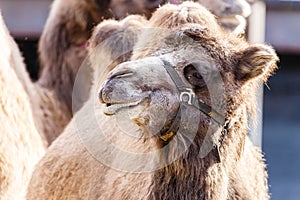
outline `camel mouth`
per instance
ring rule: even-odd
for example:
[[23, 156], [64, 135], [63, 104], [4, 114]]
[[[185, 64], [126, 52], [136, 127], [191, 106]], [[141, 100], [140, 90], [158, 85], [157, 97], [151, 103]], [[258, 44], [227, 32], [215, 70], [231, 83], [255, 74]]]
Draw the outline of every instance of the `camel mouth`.
[[145, 99], [146, 98], [142, 98], [137, 100], [132, 100], [128, 102], [122, 102], [110, 103], [106, 103], [106, 108], [105, 106], [104, 113], [105, 115], [109, 115], [109, 116], [117, 114], [119, 110], [126, 108], [130, 108], [135, 107], [141, 104]]

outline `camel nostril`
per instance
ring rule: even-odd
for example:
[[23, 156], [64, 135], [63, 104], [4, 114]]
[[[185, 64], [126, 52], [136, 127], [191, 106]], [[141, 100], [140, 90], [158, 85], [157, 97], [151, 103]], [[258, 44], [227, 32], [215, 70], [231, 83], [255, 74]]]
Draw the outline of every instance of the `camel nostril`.
[[133, 73], [130, 69], [123, 69], [121, 70], [117, 70], [119, 71], [112, 72], [108, 75], [108, 79], [110, 80], [116, 78], [121, 78], [128, 77], [134, 74]]
[[115, 84], [116, 79], [119, 79], [132, 76], [134, 73], [131, 69], [127, 68], [120, 68], [115, 70], [114, 70], [109, 73], [107, 79], [102, 85], [99, 91], [98, 96], [100, 103], [106, 104], [110, 102], [110, 98], [109, 94], [113, 91], [113, 87], [112, 86], [114, 82]]

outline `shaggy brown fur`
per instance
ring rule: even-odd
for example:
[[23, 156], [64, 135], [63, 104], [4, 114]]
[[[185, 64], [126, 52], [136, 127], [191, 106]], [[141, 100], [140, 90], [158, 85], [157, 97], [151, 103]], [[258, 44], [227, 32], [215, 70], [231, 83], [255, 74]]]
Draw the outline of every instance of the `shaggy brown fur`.
[[[249, 140], [246, 136], [248, 131], [248, 110], [256, 110], [249, 96], [255, 96], [252, 84], [261, 79], [266, 79], [276, 68], [277, 57], [271, 47], [264, 45], [250, 45], [241, 38], [223, 32], [218, 26], [212, 15], [204, 7], [188, 2], [178, 6], [170, 5], [164, 6], [157, 10], [146, 27], [159, 28], [164, 31], [159, 32], [148, 30], [142, 33], [133, 54], [133, 61], [127, 63], [125, 69], [133, 70], [134, 77], [121, 73], [125, 65], [116, 68], [110, 75], [110, 80], [103, 87], [102, 92], [106, 92], [106, 99], [101, 92], [102, 101], [109, 101], [109, 95], [119, 88], [112, 87], [123, 80], [124, 87], [131, 82], [131, 78], [137, 80], [143, 80], [143, 83], [137, 82], [133, 84], [141, 90], [149, 88], [155, 83], [166, 82], [170, 79], [164, 72], [155, 77], [153, 82], [147, 83], [147, 74], [154, 73], [146, 70], [144, 74], [138, 74], [139, 67], [145, 61], [141, 60], [151, 55], [159, 56], [185, 48], [192, 39], [193, 46], [189, 48], [194, 51], [200, 50], [211, 64], [217, 67], [222, 77], [226, 91], [225, 99], [226, 103], [226, 123], [230, 122], [227, 128], [218, 139], [224, 141], [220, 146], [221, 163], [216, 163], [214, 154], [210, 153], [204, 158], [199, 157], [199, 151], [206, 131], [210, 123], [210, 119], [204, 115], [199, 115], [200, 122], [196, 136], [192, 142], [178, 159], [169, 165], [161, 169], [147, 173], [134, 173], [115, 170], [97, 161], [99, 154], [107, 154], [110, 159], [123, 165], [135, 166], [136, 162], [126, 157], [116, 160], [117, 154], [104, 145], [98, 126], [114, 144], [127, 151], [144, 152], [162, 147], [161, 142], [157, 136], [143, 139], [125, 136], [118, 128], [113, 126], [115, 120], [111, 117], [102, 114], [104, 107], [96, 108], [98, 124], [93, 123], [92, 110], [89, 110], [88, 103], [77, 113], [62, 135], [53, 143], [46, 155], [37, 166], [28, 190], [28, 199], [66, 199], [70, 198], [91, 199], [213, 199], [217, 200], [234, 199], [268, 199], [267, 175], [261, 152]], [[178, 148], [188, 143], [182, 134], [178, 133], [168, 142], [169, 148], [168, 154], [157, 154], [163, 163], [175, 154]], [[206, 94], [200, 97], [209, 104], [209, 97], [206, 91], [197, 90], [197, 95]], [[155, 92], [164, 91], [168, 85], [161, 85], [161, 87], [155, 88]], [[92, 66], [102, 65], [98, 60], [92, 59]], [[163, 68], [158, 64], [157, 68], [150, 68], [155, 71]], [[92, 96], [89, 103], [93, 104], [94, 100]], [[142, 106], [152, 101], [148, 99]], [[225, 103], [216, 98], [217, 103]], [[139, 126], [147, 126], [140, 121]], [[100, 56], [109, 56], [103, 51], [104, 55], [98, 54]], [[107, 84], [111, 84], [110, 90]], [[91, 43], [98, 41], [94, 39]]]
[[45, 150], [45, 144], [37, 131], [33, 121], [30, 100], [25, 90], [22, 81], [20, 81], [14, 69], [20, 67], [25, 69], [18, 47], [12, 38], [9, 34], [7, 29], [3, 22], [1, 12], [0, 14], [0, 32], [1, 42], [0, 53], [1, 55], [0, 64], [0, 119], [1, 123], [0, 128], [0, 133], [1, 137], [0, 142], [0, 199], [3, 200], [12, 199], [17, 200], [26, 198], [25, 197], [27, 186], [32, 172], [35, 165], [43, 155]]
[[129, 60], [132, 54], [132, 51], [136, 41], [138, 34], [144, 29], [142, 29], [148, 22], [144, 17], [136, 15], [132, 15], [127, 17], [121, 22], [114, 20], [106, 20], [100, 24], [95, 28], [94, 33], [90, 39], [90, 51], [89, 55], [91, 60], [96, 63], [102, 64], [98, 66], [93, 65], [94, 69], [94, 80], [98, 80], [104, 74], [106, 74], [119, 63]]

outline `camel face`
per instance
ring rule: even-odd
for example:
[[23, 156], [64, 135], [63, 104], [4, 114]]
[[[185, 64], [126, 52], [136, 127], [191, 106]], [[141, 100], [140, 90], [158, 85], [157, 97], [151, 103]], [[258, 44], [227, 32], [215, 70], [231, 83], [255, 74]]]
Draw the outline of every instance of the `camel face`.
[[[167, 128], [171, 126], [177, 114], [182, 103], [190, 103], [189, 100], [182, 102], [191, 95], [200, 100], [209, 106], [213, 106], [215, 110], [222, 110], [224, 103], [224, 89], [221, 76], [217, 66], [218, 65], [203, 47], [190, 45], [189, 47], [182, 48], [166, 53], [161, 54], [158, 52], [151, 56], [134, 61], [126, 62], [118, 66], [110, 72], [106, 81], [101, 88], [99, 96], [101, 102], [106, 104], [106, 108], [104, 112], [107, 115], [114, 115], [124, 111], [130, 113], [131, 120], [144, 130], [152, 135], [156, 135]], [[195, 112], [195, 117], [199, 115], [199, 110], [189, 105], [189, 112]], [[198, 122], [207, 123], [208, 118], [204, 112], [200, 117], [204, 117]], [[165, 67], [171, 67], [177, 75], [174, 78]], [[177, 82], [182, 82], [185, 88], [181, 89]], [[175, 37], [182, 37], [175, 34]]]
[[[182, 104], [188, 109], [182, 118], [193, 116], [199, 120], [193, 123], [199, 125], [198, 133], [203, 140], [214, 121], [221, 125], [224, 123], [228, 110], [227, 104], [228, 98], [227, 91], [232, 96], [251, 80], [259, 77], [263, 79], [268, 76], [274, 69], [274, 63], [277, 59], [276, 55], [270, 47], [262, 45], [248, 45], [242, 41], [239, 49], [232, 46], [233, 44], [237, 45], [236, 41], [232, 38], [226, 42], [226, 36], [214, 35], [213, 31], [198, 25], [192, 24], [179, 30], [169, 34], [158, 47], [156, 51], [142, 57], [138, 56], [136, 60], [120, 64], [109, 74], [107, 79], [100, 90], [99, 97], [101, 102], [107, 105], [104, 111], [105, 115], [115, 115], [124, 111], [128, 113], [130, 120], [138, 125], [143, 131], [152, 135], [156, 135], [160, 134], [173, 125], [175, 119]], [[200, 102], [204, 105], [205, 109], [200, 109], [194, 102]], [[192, 127], [194, 131], [196, 127]], [[173, 73], [168, 68], [172, 69]]]

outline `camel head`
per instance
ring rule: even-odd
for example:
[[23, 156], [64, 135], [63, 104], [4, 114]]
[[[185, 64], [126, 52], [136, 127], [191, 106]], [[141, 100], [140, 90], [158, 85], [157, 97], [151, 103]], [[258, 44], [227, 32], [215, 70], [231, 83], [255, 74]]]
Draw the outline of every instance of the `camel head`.
[[[195, 2], [199, 3], [205, 7], [211, 12], [215, 15], [219, 23], [225, 30], [239, 34], [244, 33], [246, 25], [246, 19], [251, 13], [251, 9], [250, 4], [245, 0], [194, 0]], [[170, 0], [169, 2], [174, 4], [178, 4], [184, 1], [180, 0]]]
[[[104, 110], [105, 115], [117, 115], [125, 112], [132, 122], [136, 124], [142, 131], [145, 138], [156, 137], [164, 145], [180, 137], [190, 141], [196, 137], [200, 144], [204, 142], [208, 134], [210, 143], [214, 144], [218, 143], [221, 136], [217, 129], [221, 127], [232, 118], [232, 113], [246, 102], [245, 96], [241, 95], [247, 86], [258, 80], [265, 80], [273, 71], [276, 67], [277, 56], [272, 48], [266, 45], [250, 45], [243, 40], [229, 33], [225, 33], [216, 28], [215, 18], [204, 17], [206, 21], [202, 21], [184, 24], [173, 29], [159, 29], [154, 31], [145, 30], [150, 34], [154, 34], [159, 42], [154, 42], [154, 37], [142, 35], [142, 39], [148, 38], [148, 42], [144, 41], [140, 44], [147, 44], [151, 46], [135, 49], [131, 60], [118, 65], [109, 73], [99, 92], [100, 101], [107, 106]], [[150, 20], [150, 24], [159, 16], [168, 15], [162, 6]], [[204, 16], [212, 16], [204, 7], [198, 5], [196, 15], [202, 12]], [[181, 12], [192, 3], [187, 3], [178, 8]], [[193, 15], [185, 15], [190, 17]]]
[[[222, 44], [210, 44], [208, 40], [206, 45], [200, 41], [208, 38], [199, 27], [192, 25], [191, 27], [185, 28], [170, 36], [175, 40], [182, 40], [182, 47], [177, 47], [167, 46], [172, 44], [166, 44], [167, 48], [171, 48], [169, 52], [161, 53], [159, 51], [148, 57], [120, 64], [113, 70], [109, 74], [106, 81], [103, 85], [99, 94], [101, 102], [106, 104], [105, 114], [110, 115], [114, 115], [123, 110], [131, 111], [131, 119], [145, 131], [153, 135], [160, 135], [170, 127], [178, 112], [179, 108], [182, 104], [191, 108], [190, 112], [195, 109], [195, 116], [204, 118], [199, 122], [208, 123], [211, 117], [214, 121], [222, 123], [223, 122], [208, 115], [211, 110], [216, 110], [216, 114], [226, 117], [226, 91], [242, 88], [242, 86], [252, 79], [269, 74], [276, 59], [274, 52], [270, 47], [262, 45], [246, 47], [242, 52], [232, 52], [220, 53], [220, 56], [227, 56], [219, 58], [211, 52], [216, 50], [213, 45], [220, 45], [220, 51]], [[203, 103], [208, 108], [208, 112], [200, 109], [190, 101], [196, 100]]]

